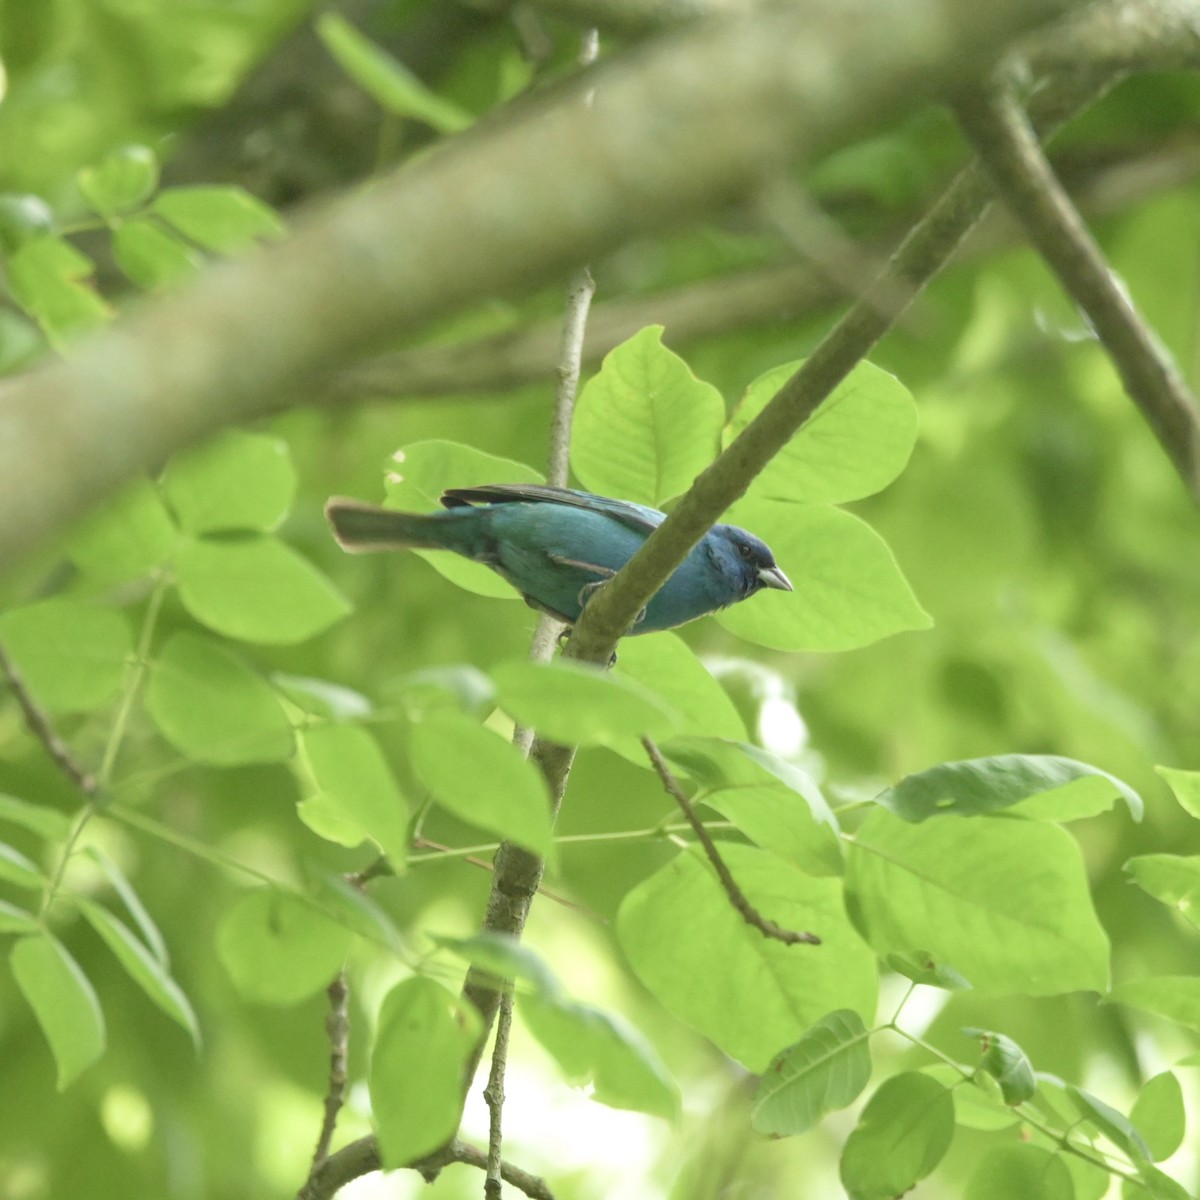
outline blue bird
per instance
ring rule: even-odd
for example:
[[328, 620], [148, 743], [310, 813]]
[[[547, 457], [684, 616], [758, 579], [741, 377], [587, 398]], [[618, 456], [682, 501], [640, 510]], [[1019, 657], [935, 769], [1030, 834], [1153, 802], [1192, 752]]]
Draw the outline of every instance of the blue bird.
[[[490, 485], [447, 490], [440, 499], [447, 511], [417, 516], [334, 497], [324, 509], [340, 546], [351, 552], [408, 548], [445, 549], [490, 567], [519, 591], [529, 605], [572, 625], [578, 619], [590, 593], [623, 567], [665, 517], [663, 512], [638, 504], [569, 489], [538, 485]], [[792, 586], [764, 542], [739, 527], [719, 523], [709, 530], [651, 600], [629, 633], [640, 634], [670, 629], [743, 600], [764, 588], [792, 591]]]

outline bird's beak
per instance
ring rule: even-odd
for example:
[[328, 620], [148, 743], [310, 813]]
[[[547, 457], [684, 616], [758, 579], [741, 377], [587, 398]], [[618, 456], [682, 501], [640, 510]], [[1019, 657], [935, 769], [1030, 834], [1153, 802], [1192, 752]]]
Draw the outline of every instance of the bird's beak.
[[758, 579], [764, 587], [773, 589], [782, 590], [790, 592], [794, 590], [792, 585], [781, 569], [777, 567], [760, 569], [758, 573]]

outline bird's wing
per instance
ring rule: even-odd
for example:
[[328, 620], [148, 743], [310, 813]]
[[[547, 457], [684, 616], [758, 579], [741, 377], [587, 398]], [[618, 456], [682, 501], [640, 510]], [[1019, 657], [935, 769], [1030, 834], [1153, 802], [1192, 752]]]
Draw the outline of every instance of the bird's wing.
[[497, 504], [515, 502], [558, 504], [602, 513], [632, 528], [645, 532], [654, 530], [666, 517], [662, 512], [639, 504], [575, 490], [535, 484], [497, 484], [466, 488], [445, 490], [440, 501], [445, 507], [452, 508], [475, 504]]

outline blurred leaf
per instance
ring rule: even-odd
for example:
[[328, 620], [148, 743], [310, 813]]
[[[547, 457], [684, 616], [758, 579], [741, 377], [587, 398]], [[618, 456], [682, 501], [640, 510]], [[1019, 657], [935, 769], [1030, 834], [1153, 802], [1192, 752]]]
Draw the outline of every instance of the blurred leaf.
[[[465, 444], [442, 440], [431, 440], [407, 444], [392, 455], [385, 483], [388, 507], [411, 512], [440, 511], [439, 498], [445, 490], [501, 483], [543, 483], [544, 475], [523, 463], [491, 455]], [[488, 568], [448, 552], [416, 550], [440, 575], [468, 591], [493, 598], [518, 599], [518, 592]]]
[[433, 981], [416, 975], [400, 983], [387, 994], [381, 1009], [370, 1062], [369, 1085], [373, 1114], [378, 1125], [381, 1160], [385, 1168], [404, 1166], [436, 1149], [455, 1134], [460, 1119], [462, 1103], [462, 1074], [479, 1034], [479, 1018], [476, 1010]]
[[470, 113], [433, 92], [391, 55], [368, 39], [335, 12], [325, 12], [317, 20], [317, 32], [331, 54], [348, 76], [361, 86], [386, 111], [393, 115], [421, 121], [440, 133], [453, 134], [468, 127], [473, 119]]
[[1200, 771], [1190, 771], [1160, 766], [1155, 766], [1155, 771], [1167, 782], [1180, 805], [1193, 817], [1200, 818]]
[[273, 689], [238, 656], [215, 640], [181, 631], [167, 640], [153, 665], [146, 693], [147, 711], [167, 741], [192, 760], [220, 765], [277, 761], [289, 758], [294, 750], [292, 729]]
[[196, 1048], [200, 1048], [200, 1032], [197, 1018], [187, 997], [170, 975], [163, 963], [115, 916], [100, 905], [84, 900], [78, 903], [81, 912], [107, 945], [134, 982], [152, 1002], [189, 1033]]
[[1021, 1122], [1021, 1116], [1004, 1102], [998, 1085], [990, 1075], [978, 1073], [969, 1081], [965, 1081], [957, 1067], [947, 1063], [936, 1063], [922, 1069], [923, 1073], [937, 1080], [950, 1090], [954, 1104], [956, 1123], [964, 1128], [990, 1132], [1009, 1128]]
[[1186, 1113], [1182, 1091], [1177, 1076], [1170, 1071], [1164, 1071], [1154, 1076], [1144, 1084], [1130, 1113], [1130, 1122], [1142, 1135], [1153, 1160], [1159, 1162], [1171, 1157], [1182, 1145], [1186, 1131]]
[[0, 640], [15, 663], [31, 695], [42, 706], [54, 713], [80, 712], [98, 708], [120, 689], [134, 645], [129, 625], [123, 613], [70, 599], [52, 598], [0, 614]]
[[360, 832], [359, 841], [364, 836], [374, 840], [397, 870], [403, 869], [408, 848], [408, 811], [406, 802], [375, 739], [367, 730], [354, 725], [334, 724], [304, 729], [299, 736], [302, 759], [317, 793]]
[[271, 675], [271, 682], [286, 698], [307, 713], [337, 721], [345, 721], [362, 719], [370, 716], [375, 708], [367, 697], [352, 689], [327, 680], [276, 672]]
[[32, 194], [4, 193], [0, 195], [0, 251], [6, 256], [12, 256], [21, 246], [41, 236], [52, 233], [54, 226], [54, 213], [41, 197]]
[[1138, 1200], [1147, 1194], [1157, 1200], [1194, 1200], [1194, 1193], [1183, 1186], [1149, 1163], [1138, 1161], [1136, 1165], [1138, 1181], [1136, 1185], [1123, 1180], [1121, 1192], [1122, 1200]]
[[848, 650], [870, 644], [897, 632], [931, 627], [931, 620], [918, 603], [886, 544], [869, 526], [849, 513], [823, 506], [798, 506], [779, 501], [747, 499], [736, 504], [728, 514], [729, 522], [744, 527], [766, 541], [795, 589], [791, 593], [770, 589], [717, 614], [718, 623], [745, 640], [779, 650]]
[[0, 900], [0, 933], [6, 934], [15, 933], [37, 933], [40, 928], [37, 916], [33, 913], [20, 908], [6, 901]]
[[439, 803], [462, 819], [490, 831], [552, 862], [556, 857], [546, 783], [540, 771], [504, 739], [462, 714], [450, 711], [435, 714], [413, 728], [411, 744], [412, 766]]
[[919, 950], [905, 953], [893, 953], [886, 956], [885, 963], [888, 968], [906, 977], [915, 983], [950, 990], [970, 989], [971, 983], [950, 965], [937, 961], [927, 952]]
[[797, 1032], [830, 1011], [848, 1007], [869, 1018], [873, 1015], [877, 993], [875, 958], [846, 920], [839, 881], [808, 877], [770, 852], [722, 841], [721, 854], [744, 894], [760, 913], [787, 928], [812, 931], [823, 939], [820, 947], [790, 946], [763, 936], [734, 910], [706, 860], [696, 851], [684, 852], [626, 894], [617, 917], [617, 937], [638, 978], [671, 1013], [708, 1036], [724, 1051], [755, 1071], [762, 1070], [781, 1045], [792, 1043]]
[[848, 848], [846, 902], [856, 924], [879, 954], [902, 953], [917, 945], [952, 963], [984, 994], [1052, 995], [1071, 990], [1103, 990], [1108, 983], [1109, 942], [1094, 913], [1078, 845], [1057, 826], [1002, 816], [942, 819], [913, 826], [880, 809], [869, 815]]
[[38, 804], [16, 797], [0, 793], [0, 822], [18, 825], [35, 833], [46, 841], [61, 841], [67, 837], [72, 827], [72, 820], [64, 813], [46, 804]]
[[555, 1060], [568, 1081], [579, 1088], [591, 1084], [593, 1099], [611, 1107], [642, 1112], [672, 1120], [678, 1115], [680, 1100], [678, 1088], [653, 1047], [638, 1031], [616, 1015], [548, 992], [520, 995], [519, 1010], [531, 1033]]
[[217, 953], [239, 993], [247, 1000], [264, 1004], [285, 1006], [297, 1003], [327, 986], [342, 968], [354, 934], [298, 898], [272, 887], [259, 887], [244, 893], [224, 915], [217, 931]]
[[963, 1032], [979, 1040], [982, 1050], [979, 1068], [996, 1080], [1005, 1103], [1012, 1107], [1033, 1098], [1037, 1087], [1032, 1064], [1023, 1050], [1014, 1040], [1000, 1033], [974, 1028], [967, 1028]]
[[662, 326], [647, 326], [607, 354], [598, 373], [587, 381], [579, 395], [571, 435], [571, 466], [585, 487], [594, 492], [656, 507], [689, 488], [696, 476], [715, 459], [726, 408], [718, 390], [696, 378], [684, 361], [662, 344]]
[[111, 217], [136, 208], [152, 195], [158, 184], [159, 170], [157, 158], [149, 147], [142, 145], [126, 145], [113, 150], [96, 166], [81, 168], [77, 173], [77, 181], [81, 194], [94, 211], [105, 217]]
[[549, 967], [538, 954], [511, 935], [485, 930], [468, 937], [429, 934], [438, 947], [448, 950], [498, 980], [519, 980], [531, 984], [538, 993], [554, 993], [560, 987]]
[[4, 842], [0, 842], [0, 880], [31, 891], [42, 891], [46, 881], [34, 862], [18, 850]]
[[1070, 1173], [1060, 1157], [1041, 1147], [1030, 1144], [1010, 1143], [994, 1147], [985, 1153], [969, 1179], [963, 1200], [1013, 1200], [1017, 1196], [1023, 1200], [1076, 1200]]
[[1067, 1089], [1082, 1117], [1133, 1160], [1149, 1161], [1151, 1157], [1150, 1150], [1141, 1134], [1123, 1114], [1087, 1091], [1070, 1084]]
[[1104, 999], [1106, 1003], [1117, 1003], [1150, 1012], [1194, 1029], [1200, 1030], [1200, 976], [1176, 976], [1160, 975], [1131, 980], [1114, 987]]
[[293, 644], [305, 641], [346, 616], [352, 607], [327, 577], [285, 543], [269, 534], [187, 539], [181, 545], [176, 560], [177, 585], [182, 603], [197, 621], [229, 637], [265, 644]]
[[837, 1010], [827, 1014], [806, 1031], [797, 1042], [775, 1056], [760, 1080], [752, 1103], [751, 1120], [756, 1132], [778, 1136], [789, 1136], [805, 1132], [815, 1126], [826, 1114], [850, 1105], [866, 1086], [871, 1073], [870, 1034], [857, 1011]]
[[113, 232], [113, 254], [119, 268], [133, 282], [146, 290], [155, 290], [171, 286], [196, 274], [203, 265], [200, 256], [187, 244], [150, 218], [138, 218], [121, 223]]
[[1125, 863], [1125, 869], [1137, 884], [1147, 893], [1165, 904], [1174, 908], [1192, 925], [1200, 928], [1200, 908], [1196, 905], [1200, 897], [1200, 856], [1181, 856], [1170, 854], [1154, 854], [1134, 857]]
[[498, 704], [521, 724], [535, 729], [543, 736], [565, 745], [610, 745], [630, 737], [648, 736], [655, 739], [668, 736], [678, 724], [678, 717], [660, 697], [637, 681], [612, 674], [590, 664], [558, 659], [548, 663], [504, 662], [489, 672], [496, 687]]
[[98, 583], [107, 585], [126, 582], [146, 574], [169, 559], [178, 540], [178, 533], [152, 484], [147, 479], [138, 479], [96, 509], [76, 527], [67, 542], [67, 553], [78, 568]]
[[11, 947], [10, 962], [17, 985], [32, 1009], [56, 1061], [58, 1089], [63, 1090], [103, 1053], [106, 1041], [105, 1022], [94, 989], [74, 959], [55, 938], [44, 932], [37, 935], [19, 938]]
[[[917, 437], [917, 410], [910, 392], [894, 376], [862, 360], [783, 447], [751, 485], [751, 495], [763, 499], [813, 503], [838, 503], [858, 499], [879, 491], [893, 481], [905, 467]], [[750, 384], [731, 416], [722, 438], [726, 446], [751, 422], [804, 362], [800, 360], [775, 367]]]
[[1025, 815], [1056, 821], [1071, 820], [1108, 810], [1118, 795], [1124, 798], [1134, 818], [1140, 820], [1144, 809], [1140, 796], [1117, 778], [1093, 766], [1056, 756], [1012, 754], [943, 764], [906, 777], [877, 797], [875, 802], [908, 822], [918, 822], [947, 813], [968, 816], [1005, 809], [1029, 800], [1020, 811]]
[[27, 240], [7, 261], [8, 282], [14, 296], [23, 309], [38, 322], [52, 344], [60, 348], [73, 337], [98, 328], [106, 323], [112, 314], [108, 305], [86, 281], [93, 272], [92, 260], [59, 237], [44, 235]]
[[237, 254], [261, 239], [276, 239], [284, 234], [284, 225], [274, 210], [239, 187], [222, 185], [200, 185], [165, 189], [156, 196], [151, 210], [181, 233], [205, 249], [222, 254]]
[[297, 477], [286, 441], [274, 436], [237, 430], [225, 430], [196, 449], [170, 459], [162, 478], [163, 491], [183, 530], [194, 534], [227, 531], [270, 532], [277, 528], [291, 508], [296, 493]]
[[83, 847], [82, 852], [98, 865], [141, 933], [143, 940], [162, 966], [167, 967], [169, 963], [169, 956], [166, 944], [158, 926], [125, 874], [109, 854], [99, 845], [93, 842]]
[[908, 1071], [885, 1080], [868, 1102], [842, 1150], [839, 1176], [851, 1200], [889, 1200], [901, 1196], [932, 1172], [948, 1151], [955, 1129], [955, 1110], [950, 1090], [926, 1074]]

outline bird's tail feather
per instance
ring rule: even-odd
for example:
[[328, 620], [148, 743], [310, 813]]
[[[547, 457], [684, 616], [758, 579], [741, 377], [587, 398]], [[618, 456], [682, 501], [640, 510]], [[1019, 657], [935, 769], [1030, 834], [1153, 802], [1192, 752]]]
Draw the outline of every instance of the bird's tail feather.
[[345, 498], [333, 497], [325, 505], [325, 514], [331, 525], [336, 539], [343, 549], [352, 553], [413, 548], [449, 549], [471, 556], [469, 531], [464, 526], [460, 516], [475, 512], [467, 509], [428, 514], [413, 514], [395, 511]]

